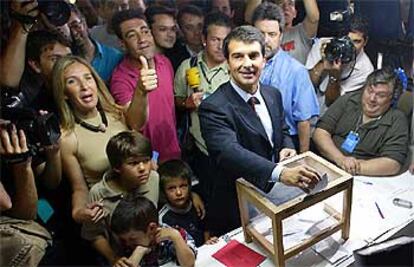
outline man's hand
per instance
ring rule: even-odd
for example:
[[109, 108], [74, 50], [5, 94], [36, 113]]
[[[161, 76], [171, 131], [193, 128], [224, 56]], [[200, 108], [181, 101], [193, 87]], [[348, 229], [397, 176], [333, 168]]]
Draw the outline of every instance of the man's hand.
[[146, 93], [150, 92], [157, 88], [158, 86], [158, 80], [156, 70], [151, 68], [150, 70], [147, 59], [143, 56], [139, 57], [141, 63], [140, 76], [140, 78], [138, 82], [138, 87], [141, 92]]
[[169, 227], [163, 228], [165, 227], [160, 227], [157, 229], [156, 236], [156, 242], [157, 244], [163, 241], [168, 240], [175, 242], [178, 238], [182, 238], [180, 232], [174, 228]]
[[132, 262], [131, 260], [125, 257], [121, 257], [123, 258], [118, 259], [114, 265], [112, 266], [115, 267], [136, 267]]
[[361, 172], [361, 166], [360, 161], [353, 157], [344, 157], [336, 164], [338, 165], [344, 170], [349, 173], [353, 175], [355, 175]]
[[39, 15], [38, 4], [37, 0], [26, 1], [12, 0], [10, 5], [11, 9], [12, 10], [20, 15], [32, 17], [36, 17]]
[[193, 92], [185, 101], [185, 108], [187, 109], [194, 110], [198, 108], [198, 107], [201, 103], [203, 96], [204, 93], [202, 92]]
[[204, 218], [206, 214], [204, 203], [200, 196], [196, 193], [192, 192], [191, 194], [193, 205], [196, 210], [197, 214], [200, 219], [204, 219]]
[[102, 201], [95, 201], [97, 202], [88, 203], [85, 208], [78, 210], [74, 216], [75, 221], [82, 223], [96, 223], [105, 216], [105, 214], [103, 210], [103, 205]]
[[315, 185], [319, 182], [321, 178], [316, 170], [310, 167], [303, 165], [304, 166], [299, 166], [291, 168], [286, 167], [282, 171], [280, 175], [280, 181], [285, 184], [291, 186], [296, 186], [302, 189], [306, 192], [315, 187]]
[[[11, 157], [16, 155], [23, 154], [29, 151], [28, 148], [25, 133], [21, 130], [17, 131], [17, 130], [14, 124], [12, 124], [10, 134], [7, 129], [4, 129], [5, 125], [2, 125], [0, 131], [0, 154], [5, 157], [9, 156]], [[15, 167], [22, 166], [30, 166], [31, 162], [31, 157], [28, 157], [23, 163], [15, 164], [14, 163]]]
[[296, 152], [294, 149], [287, 148], [283, 148], [279, 153], [279, 161], [282, 161], [294, 156], [296, 156], [297, 153]]

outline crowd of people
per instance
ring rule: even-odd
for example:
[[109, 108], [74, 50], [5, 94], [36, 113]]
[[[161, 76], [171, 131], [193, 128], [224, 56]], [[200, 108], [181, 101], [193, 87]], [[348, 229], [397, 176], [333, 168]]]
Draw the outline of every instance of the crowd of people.
[[322, 179], [317, 170], [309, 166], [283, 167], [279, 162], [303, 152], [313, 151], [351, 174], [377, 177], [397, 175], [406, 171], [414, 173], [413, 100], [414, 57], [412, 51], [401, 66], [375, 66], [365, 50], [370, 36], [367, 18], [353, 14], [340, 25], [337, 36], [319, 38], [320, 4], [315, 0], [303, 0], [300, 6], [293, 0], [260, 1], [208, 0], [197, 1], [89, 0], [66, 1], [12, 0], [2, 2], [0, 77], [2, 108], [0, 123], [0, 153], [2, 157], [0, 191], [0, 266], [75, 265], [116, 266], [159, 266], [172, 260], [181, 266], [194, 266], [198, 247], [215, 243], [218, 237], [241, 225], [235, 181], [242, 176], [270, 197], [283, 195], [274, 184], [278, 183], [308, 191]]

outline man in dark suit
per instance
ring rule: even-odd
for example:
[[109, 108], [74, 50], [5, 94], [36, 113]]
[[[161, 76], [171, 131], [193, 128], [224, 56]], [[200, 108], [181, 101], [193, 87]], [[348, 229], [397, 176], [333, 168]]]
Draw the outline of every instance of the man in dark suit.
[[226, 38], [224, 42], [224, 53], [228, 63], [231, 78], [229, 82], [224, 84], [213, 94], [203, 102], [199, 108], [202, 135], [206, 142], [208, 151], [216, 166], [217, 175], [211, 178], [212, 191], [208, 200], [208, 221], [207, 226], [213, 234], [222, 234], [240, 226], [240, 220], [235, 183], [236, 178], [243, 177], [266, 193], [271, 190], [275, 182], [281, 182], [286, 185], [298, 187], [307, 190], [314, 187], [320, 178], [314, 169], [304, 166], [299, 166], [292, 168], [282, 167], [276, 163], [296, 154], [284, 119], [281, 96], [278, 90], [259, 84], [259, 78], [265, 63], [264, 53], [265, 49], [264, 37], [257, 29], [251, 26], [241, 26], [233, 30]]

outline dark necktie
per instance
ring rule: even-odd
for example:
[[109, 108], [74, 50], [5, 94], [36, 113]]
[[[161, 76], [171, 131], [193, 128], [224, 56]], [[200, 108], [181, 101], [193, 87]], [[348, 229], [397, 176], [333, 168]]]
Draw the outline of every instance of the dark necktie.
[[253, 96], [254, 97], [250, 97], [247, 102], [256, 113], [255, 105], [260, 104], [260, 102], [257, 98]]

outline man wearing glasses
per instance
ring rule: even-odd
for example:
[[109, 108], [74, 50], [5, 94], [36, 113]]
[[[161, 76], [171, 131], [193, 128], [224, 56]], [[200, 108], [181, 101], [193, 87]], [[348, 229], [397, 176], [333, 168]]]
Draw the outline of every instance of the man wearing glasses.
[[389, 176], [396, 175], [404, 164], [408, 154], [408, 146], [409, 142], [408, 125], [406, 117], [401, 111], [391, 108], [392, 101], [398, 98], [398, 79], [392, 70], [385, 69], [375, 71], [369, 75], [363, 89], [340, 97], [328, 109], [318, 122], [312, 138], [317, 148], [323, 156], [353, 175], [378, 176]]
[[68, 24], [71, 33], [73, 50], [74, 54], [78, 55], [90, 62], [91, 64], [103, 80], [108, 84], [113, 71], [123, 57], [123, 55], [118, 49], [107, 46], [91, 38], [89, 34], [85, 18], [84, 17], [75, 5], [70, 5], [71, 9], [71, 15], [67, 24]]

